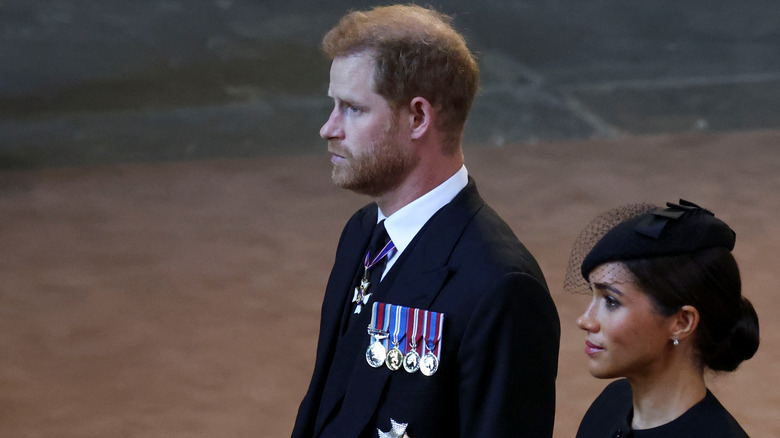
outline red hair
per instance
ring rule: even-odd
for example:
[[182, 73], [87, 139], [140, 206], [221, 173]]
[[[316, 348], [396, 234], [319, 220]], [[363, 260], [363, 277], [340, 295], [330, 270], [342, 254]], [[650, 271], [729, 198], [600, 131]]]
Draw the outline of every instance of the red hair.
[[322, 42], [322, 49], [331, 59], [365, 51], [374, 52], [375, 68], [373, 78], [373, 90], [387, 100], [392, 107], [396, 109], [407, 104], [415, 97], [419, 96], [427, 99], [440, 115], [436, 128], [445, 134], [445, 151], [454, 152], [458, 150], [465, 122], [478, 88], [479, 68], [463, 37], [451, 25], [451, 18], [434, 10], [412, 5], [395, 5], [348, 13], [325, 35]]

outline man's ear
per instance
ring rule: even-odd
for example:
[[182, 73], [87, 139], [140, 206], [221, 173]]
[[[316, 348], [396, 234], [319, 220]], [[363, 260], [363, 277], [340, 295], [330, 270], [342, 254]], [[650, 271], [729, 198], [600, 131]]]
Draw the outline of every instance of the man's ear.
[[670, 337], [673, 340], [682, 341], [691, 336], [697, 327], [700, 320], [700, 316], [698, 310], [694, 307], [689, 305], [685, 305], [673, 316], [674, 320], [673, 324], [671, 328]]
[[422, 138], [433, 125], [433, 119], [435, 116], [430, 102], [426, 99], [418, 96], [412, 99], [409, 105], [409, 112], [410, 134], [412, 139], [415, 140]]

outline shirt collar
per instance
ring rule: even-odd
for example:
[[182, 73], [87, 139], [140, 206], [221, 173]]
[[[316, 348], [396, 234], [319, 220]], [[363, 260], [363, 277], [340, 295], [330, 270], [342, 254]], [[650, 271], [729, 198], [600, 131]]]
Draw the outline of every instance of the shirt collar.
[[434, 214], [453, 199], [468, 183], [468, 173], [464, 164], [455, 174], [438, 186], [397, 211], [389, 217], [385, 216], [378, 208], [378, 221], [385, 219], [385, 227], [396, 248], [393, 258], [402, 253], [425, 224]]

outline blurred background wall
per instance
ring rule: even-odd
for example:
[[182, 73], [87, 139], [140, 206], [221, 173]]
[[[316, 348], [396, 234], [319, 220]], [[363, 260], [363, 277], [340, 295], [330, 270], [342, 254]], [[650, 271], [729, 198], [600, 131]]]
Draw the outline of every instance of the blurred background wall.
[[[268, 155], [321, 153], [324, 149], [317, 133], [331, 106], [326, 96], [328, 63], [317, 48], [321, 36], [345, 11], [380, 3], [354, 0], [315, 1], [209, 0], [5, 0], [0, 2], [0, 168], [13, 168]], [[426, 2], [451, 15], [481, 61], [482, 89], [470, 118], [466, 139], [469, 147], [494, 147], [547, 140], [615, 137], [623, 135], [756, 129], [780, 127], [780, 2], [768, 0], [690, 2], [619, 0], [438, 1]]]

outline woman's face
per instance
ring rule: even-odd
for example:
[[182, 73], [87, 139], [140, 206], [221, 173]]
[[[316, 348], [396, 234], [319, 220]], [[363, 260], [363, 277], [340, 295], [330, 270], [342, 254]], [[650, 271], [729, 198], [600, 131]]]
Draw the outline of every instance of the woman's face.
[[588, 356], [590, 373], [596, 378], [635, 377], [647, 376], [664, 369], [670, 356], [672, 324], [673, 320], [656, 312], [648, 295], [638, 288], [635, 278], [622, 263], [610, 262], [597, 267], [588, 275], [593, 295], [588, 308], [577, 320], [578, 327], [587, 332], [585, 352]]

